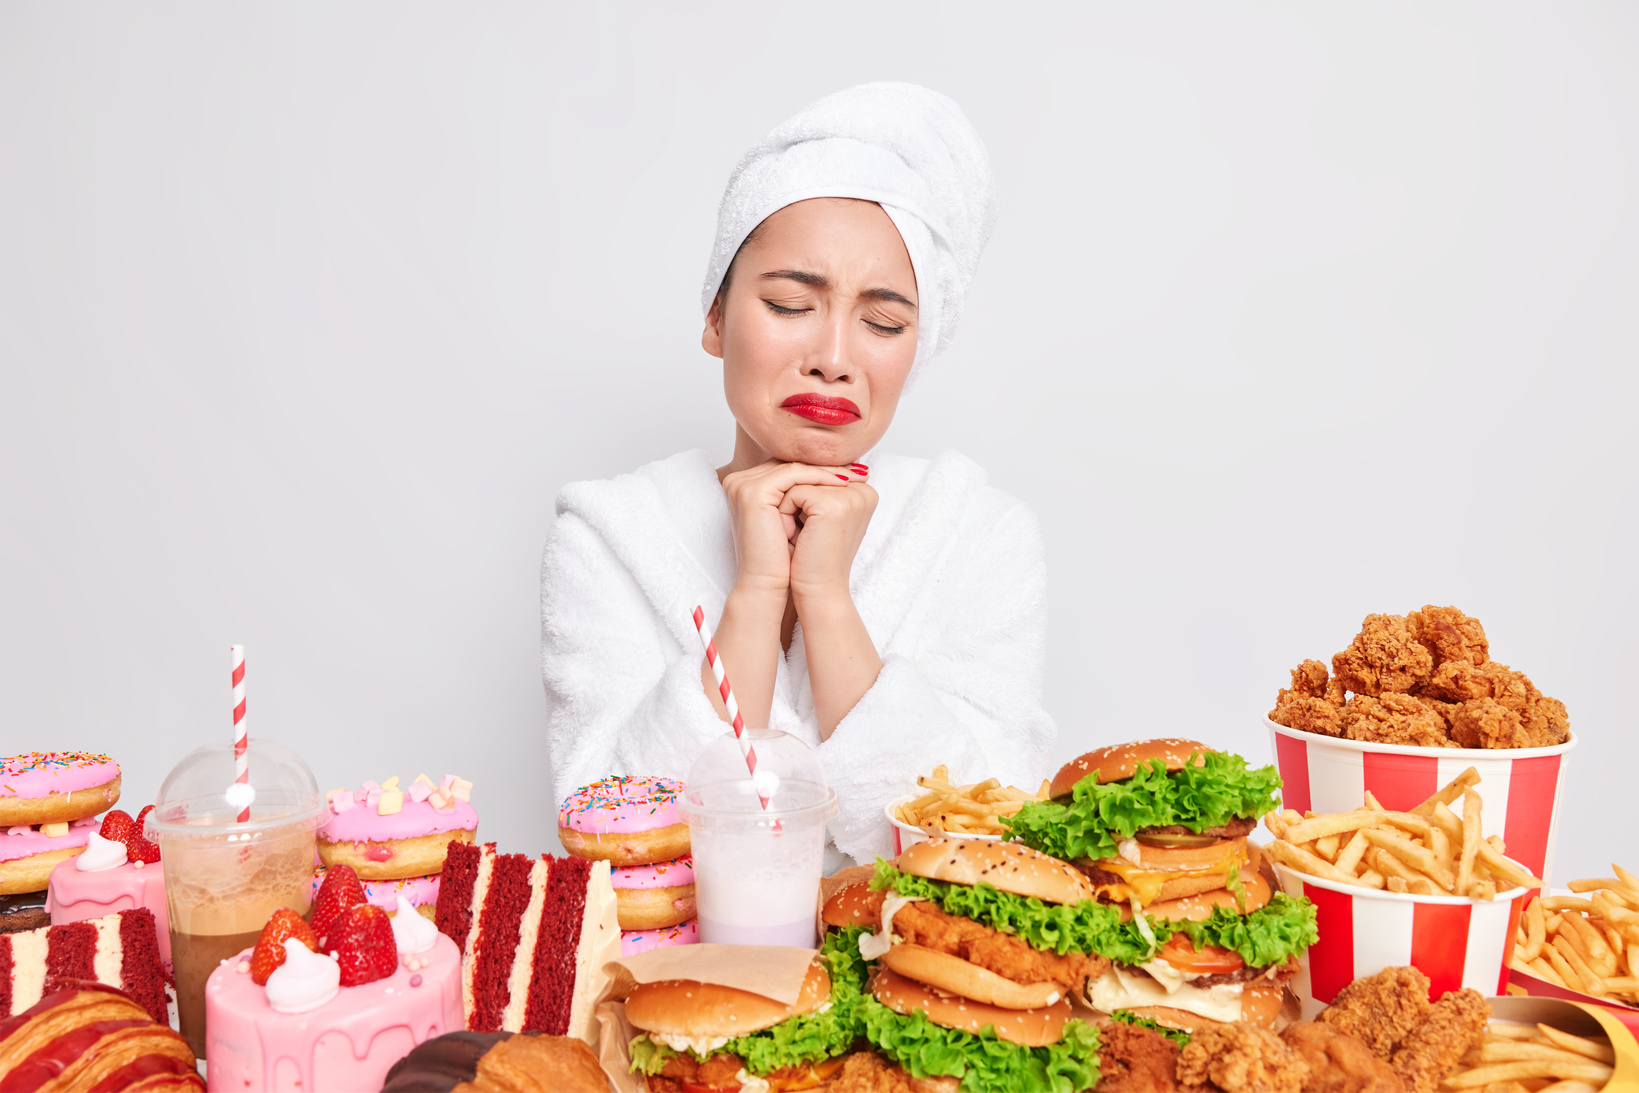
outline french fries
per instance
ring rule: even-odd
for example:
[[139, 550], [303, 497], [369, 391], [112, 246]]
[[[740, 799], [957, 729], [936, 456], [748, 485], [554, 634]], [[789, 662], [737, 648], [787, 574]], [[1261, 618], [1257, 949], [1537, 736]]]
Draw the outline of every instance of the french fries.
[[[1481, 780], [1472, 766], [1409, 813], [1388, 810], [1368, 791], [1363, 808], [1343, 813], [1303, 816], [1292, 810], [1268, 813], [1263, 820], [1276, 840], [1265, 849], [1273, 860], [1310, 875], [1352, 885], [1410, 894], [1459, 896], [1492, 901], [1499, 891], [1541, 885], [1541, 881], [1504, 856], [1501, 840], [1482, 838], [1482, 801], [1472, 787]], [[1616, 947], [1591, 926], [1555, 950], [1573, 968], [1566, 947], [1585, 963], [1598, 952], [1613, 953]], [[1622, 914], [1631, 913], [1635, 942], [1639, 944], [1639, 887], [1617, 889]], [[1449, 805], [1459, 800], [1463, 808], [1460, 817]], [[1544, 956], [1540, 944], [1530, 960]]]
[[1620, 1004], [1639, 1006], [1639, 877], [1614, 865], [1615, 878], [1585, 878], [1572, 881], [1566, 886], [1578, 895], [1534, 897], [1521, 916], [1512, 962], [1513, 966], [1554, 984]]
[[935, 766], [931, 776], [918, 776], [918, 786], [928, 792], [906, 803], [894, 806], [893, 815], [902, 822], [917, 827], [929, 834], [978, 835], [999, 836], [1005, 833], [999, 822], [1001, 816], [1014, 815], [1026, 802], [1046, 800], [1051, 782], [1044, 780], [1036, 793], [1032, 794], [1012, 786], [1002, 786], [997, 778], [960, 786], [951, 784], [947, 764]]
[[1480, 1048], [1466, 1056], [1458, 1068], [1441, 1082], [1439, 1090], [1475, 1090], [1485, 1093], [1503, 1093], [1518, 1090], [1553, 1090], [1557, 1093], [1603, 1088], [1614, 1072], [1615, 1052], [1607, 1040], [1575, 1036], [1543, 1024], [1532, 1026], [1492, 1021]]

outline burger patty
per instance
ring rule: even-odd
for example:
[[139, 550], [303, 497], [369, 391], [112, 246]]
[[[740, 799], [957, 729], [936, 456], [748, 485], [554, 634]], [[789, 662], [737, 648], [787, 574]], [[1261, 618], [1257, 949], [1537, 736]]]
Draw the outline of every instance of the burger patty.
[[[1250, 982], [1263, 976], [1269, 972], [1271, 967], [1277, 968], [1271, 980], [1278, 983], [1283, 983], [1297, 974], [1301, 964], [1295, 956], [1278, 966], [1272, 965], [1261, 967], [1243, 967], [1234, 972], [1203, 975], [1188, 980], [1189, 985], [1204, 988], [1230, 984]], [[1128, 971], [1150, 975], [1147, 971], [1141, 967], [1133, 966]]]
[[917, 901], [904, 905], [892, 919], [892, 931], [906, 942], [953, 955], [1017, 983], [1054, 982], [1068, 991], [1080, 990], [1088, 979], [1102, 975], [1110, 963], [1106, 958], [1091, 954], [1070, 953], [1061, 955], [1036, 949], [1017, 937], [997, 931], [965, 917], [948, 914], [930, 901]]
[[[736, 1076], [743, 1067], [745, 1062], [738, 1056], [730, 1053], [714, 1054], [702, 1063], [686, 1052], [681, 1052], [666, 1059], [657, 1076], [678, 1083], [684, 1082], [708, 1086], [733, 1086], [738, 1084]], [[650, 1086], [652, 1093], [672, 1093], [664, 1086], [658, 1085], [651, 1077]]]
[[1196, 835], [1225, 839], [1242, 837], [1251, 833], [1258, 825], [1255, 817], [1238, 817], [1223, 825], [1196, 831], [1183, 825], [1170, 825], [1139, 828], [1135, 834], [1141, 835], [1149, 834]]
[[1070, 863], [1096, 886], [1124, 884], [1125, 880], [1119, 875], [1099, 868], [1089, 860], [1079, 859]]

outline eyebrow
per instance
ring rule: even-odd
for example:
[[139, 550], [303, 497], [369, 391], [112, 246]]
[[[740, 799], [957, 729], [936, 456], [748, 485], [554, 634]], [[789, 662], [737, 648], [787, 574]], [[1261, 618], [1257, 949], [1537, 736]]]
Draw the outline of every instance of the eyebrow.
[[[761, 273], [761, 279], [787, 279], [822, 289], [831, 287], [829, 280], [821, 275], [810, 271], [791, 269], [781, 269]], [[899, 303], [915, 310], [917, 305], [900, 293], [891, 289], [878, 287], [864, 290], [860, 294], [860, 298]]]

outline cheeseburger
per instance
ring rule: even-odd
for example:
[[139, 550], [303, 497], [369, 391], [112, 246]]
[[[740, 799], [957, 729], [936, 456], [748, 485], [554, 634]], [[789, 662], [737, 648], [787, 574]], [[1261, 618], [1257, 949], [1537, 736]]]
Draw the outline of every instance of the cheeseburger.
[[645, 1075], [649, 1093], [730, 1093], [737, 1090], [777, 1093], [818, 1088], [838, 1069], [856, 1036], [852, 996], [833, 1006], [832, 980], [818, 959], [810, 966], [796, 1002], [789, 1005], [753, 992], [691, 980], [662, 981], [633, 987], [625, 1002], [626, 1017], [639, 1033], [630, 1043], [631, 1071]]
[[1273, 767], [1249, 769], [1244, 759], [1190, 740], [1160, 739], [1097, 749], [1065, 765], [1051, 785], [1049, 801], [1027, 804], [1006, 824], [1015, 839], [1075, 865], [1105, 902], [1121, 906], [1121, 919], [1144, 939], [1135, 947], [1130, 931], [1104, 952], [1115, 959], [1111, 967], [1091, 982], [1084, 998], [1098, 1010], [1129, 1010], [1170, 1027], [1189, 1029], [1204, 1021], [1271, 1023], [1281, 1008], [1284, 982], [1298, 970], [1298, 957], [1316, 938], [1314, 909], [1308, 901], [1273, 892], [1247, 839], [1261, 815], [1279, 806], [1274, 795], [1281, 783]]

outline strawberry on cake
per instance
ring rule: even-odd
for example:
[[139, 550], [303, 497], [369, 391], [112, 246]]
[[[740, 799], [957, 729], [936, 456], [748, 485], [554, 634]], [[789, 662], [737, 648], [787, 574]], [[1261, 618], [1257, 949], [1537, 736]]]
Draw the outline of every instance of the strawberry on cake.
[[51, 871], [46, 904], [51, 923], [60, 925], [103, 916], [119, 911], [145, 907], [155, 915], [161, 960], [168, 966], [171, 960], [168, 918], [163, 873], [158, 846], [142, 834], [143, 824], [153, 805], [148, 805], [134, 819], [123, 810], [113, 809], [102, 818], [99, 829], [89, 834], [84, 852], [60, 863]]
[[237, 1091], [379, 1089], [390, 1067], [419, 1043], [462, 1027], [459, 950], [432, 923], [401, 901], [394, 917], [365, 900], [362, 885], [346, 864], [330, 869], [307, 919], [288, 909], [275, 911], [252, 948], [221, 964], [205, 984], [208, 1089]]
[[347, 789], [330, 791], [328, 816], [318, 833], [318, 853], [326, 868], [345, 863], [364, 881], [386, 881], [435, 875], [442, 869], [446, 847], [453, 841], [473, 842], [479, 818], [470, 801], [472, 782], [448, 774], [437, 785], [423, 774], [401, 789], [397, 775], [381, 783], [367, 781], [356, 793]]
[[[396, 913], [399, 897], [403, 897], [412, 908], [429, 920], [434, 919], [439, 888], [440, 874], [387, 881], [363, 881], [362, 885], [366, 901], [383, 909], [391, 916]], [[316, 895], [327, 873], [326, 869], [320, 867], [314, 870], [313, 888]]]

